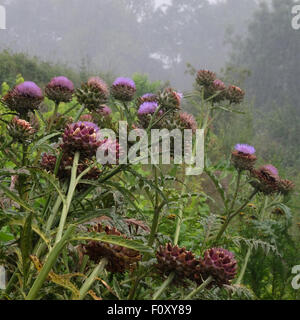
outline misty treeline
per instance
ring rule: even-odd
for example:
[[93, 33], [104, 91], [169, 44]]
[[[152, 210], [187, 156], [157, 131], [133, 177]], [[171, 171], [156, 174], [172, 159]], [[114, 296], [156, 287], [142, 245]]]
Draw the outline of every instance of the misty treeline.
[[193, 80], [190, 76], [183, 77], [187, 62], [198, 67], [203, 67], [217, 70], [223, 66], [227, 58], [230, 47], [225, 45], [225, 36], [229, 33], [244, 34], [247, 29], [247, 22], [256, 6], [255, 1], [243, 0], [230, 0], [226, 3], [220, 3], [216, 5], [210, 5], [208, 0], [175, 0], [171, 6], [157, 7], [154, 0], [49, 0], [10, 0], [6, 6], [7, 12], [7, 30], [1, 33], [0, 40], [0, 48], [7, 48], [37, 56], [48, 61], [64, 62], [78, 69], [83, 66], [91, 70], [102, 70], [130, 76], [135, 72], [148, 73], [151, 79], [171, 80], [174, 85], [182, 89], [189, 88]]

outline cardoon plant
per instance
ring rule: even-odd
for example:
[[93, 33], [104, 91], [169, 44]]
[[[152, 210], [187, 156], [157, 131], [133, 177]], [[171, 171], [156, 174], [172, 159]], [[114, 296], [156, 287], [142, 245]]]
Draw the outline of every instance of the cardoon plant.
[[[262, 248], [260, 255], [279, 254], [278, 264], [282, 261], [278, 238], [286, 227], [291, 213], [287, 206], [288, 196], [295, 187], [294, 182], [282, 178], [275, 166], [267, 165], [256, 168], [260, 150], [247, 144], [236, 144], [231, 153], [225, 154], [216, 151], [218, 135], [212, 124], [227, 111], [229, 115], [236, 111], [244, 97], [242, 89], [225, 84], [211, 71], [199, 70], [193, 91], [182, 94], [170, 88], [136, 98], [134, 93], [143, 91], [130, 78], [118, 78], [109, 89], [104, 81], [96, 77], [91, 78], [77, 90], [66, 77], [57, 77], [51, 80], [44, 90], [46, 94], [45, 107], [38, 109], [43, 100], [42, 90], [35, 83], [27, 82], [16, 86], [0, 100], [12, 111], [1, 114], [0, 121], [6, 125], [1, 127], [0, 169], [0, 265], [6, 266], [8, 279], [7, 288], [0, 292], [0, 299], [68, 299], [72, 300], [151, 299], [238, 299], [237, 292], [248, 299], [253, 288], [249, 283], [249, 265], [253, 262], [255, 249]], [[140, 157], [142, 148], [151, 151], [152, 145], [140, 146], [145, 140], [140, 139], [136, 146], [131, 140], [127, 151], [122, 142], [119, 120], [127, 121], [128, 135], [133, 127], [151, 141], [151, 129], [167, 129], [192, 130], [191, 157], [197, 158], [197, 134], [201, 128], [205, 139], [204, 173], [193, 178], [187, 174], [193, 166], [187, 164], [149, 165], [152, 154], [146, 152], [142, 163], [124, 163], [119, 160], [134, 152]], [[54, 107], [53, 100], [55, 104], [54, 112], [49, 118], [43, 112]], [[198, 113], [193, 115], [185, 111], [185, 107]], [[77, 102], [71, 101], [74, 90]], [[170, 158], [176, 146], [172, 143]], [[277, 237], [268, 239], [275, 232]], [[106, 136], [105, 129], [111, 129]]]

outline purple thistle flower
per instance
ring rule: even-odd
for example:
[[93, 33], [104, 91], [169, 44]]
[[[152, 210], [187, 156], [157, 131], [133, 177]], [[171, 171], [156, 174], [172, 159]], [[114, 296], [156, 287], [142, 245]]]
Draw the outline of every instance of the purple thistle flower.
[[158, 103], [154, 102], [144, 102], [140, 107], [138, 111], [138, 115], [153, 114], [154, 114], [156, 110], [158, 107]]
[[62, 147], [65, 152], [70, 152], [72, 153], [78, 151], [85, 156], [89, 157], [95, 155], [97, 149], [100, 145], [98, 134], [100, 130], [98, 126], [92, 122], [80, 121], [75, 123], [68, 125], [65, 130], [63, 136], [63, 142]]
[[65, 102], [71, 102], [74, 91], [74, 86], [72, 82], [67, 78], [63, 76], [58, 76], [60, 77], [54, 77], [48, 84], [45, 89], [46, 96], [51, 100], [55, 101], [56, 103]]
[[75, 90], [74, 89], [74, 85], [72, 81], [71, 81], [67, 78], [63, 76], [58, 76], [60, 77], [55, 77], [50, 81], [49, 85], [53, 87], [58, 87], [65, 88], [71, 91]]
[[42, 90], [33, 82], [31, 81], [26, 81], [16, 86], [14, 90], [17, 95], [26, 96], [36, 98], [42, 98], [43, 96]]
[[247, 144], [238, 144], [235, 146], [235, 150], [241, 153], [246, 154], [253, 155], [256, 151], [254, 147]]
[[30, 81], [26, 81], [16, 86], [5, 95], [1, 100], [9, 109], [16, 111], [23, 117], [27, 115], [29, 111], [33, 111], [32, 112], [38, 108], [44, 99], [42, 91], [35, 83]]
[[96, 133], [99, 132], [100, 129], [99, 128], [95, 123], [86, 121], [79, 121], [77, 122], [72, 124], [71, 126], [76, 127], [80, 127], [84, 126], [87, 130], [93, 129]]
[[136, 86], [133, 80], [129, 78], [125, 78], [121, 77], [115, 80], [112, 86], [112, 96], [116, 99], [124, 102], [128, 102], [132, 101], [136, 92]]
[[279, 172], [278, 172], [277, 168], [270, 164], [263, 166], [262, 168], [265, 170], [269, 171], [272, 175], [277, 176], [278, 176]]
[[132, 79], [123, 77], [120, 77], [118, 78], [114, 81], [113, 86], [125, 86], [134, 88], [136, 91], [136, 86], [134, 81]]

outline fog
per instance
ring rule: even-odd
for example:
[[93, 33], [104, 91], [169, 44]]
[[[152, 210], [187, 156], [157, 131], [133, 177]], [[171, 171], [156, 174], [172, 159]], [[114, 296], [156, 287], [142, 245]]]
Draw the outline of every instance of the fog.
[[148, 74], [151, 80], [170, 80], [172, 84], [185, 89], [191, 82], [190, 78], [184, 74], [186, 70], [186, 64], [190, 63], [197, 68], [210, 68], [218, 71], [224, 65], [231, 47], [224, 41], [234, 34], [241, 37], [247, 30], [247, 22], [256, 6], [255, 1], [243, 0], [231, 0], [226, 3], [212, 4], [205, 0], [179, 0], [174, 2], [159, 0], [90, 0], [86, 1], [74, 0], [11, 0], [4, 2], [7, 12], [7, 30], [2, 30], [0, 34], [0, 49], [9, 49], [15, 52], [24, 52], [32, 56], [37, 56], [45, 60], [67, 64], [77, 70], [83, 66], [91, 72], [99, 72], [110, 73], [117, 75], [131, 75], [136, 72]]

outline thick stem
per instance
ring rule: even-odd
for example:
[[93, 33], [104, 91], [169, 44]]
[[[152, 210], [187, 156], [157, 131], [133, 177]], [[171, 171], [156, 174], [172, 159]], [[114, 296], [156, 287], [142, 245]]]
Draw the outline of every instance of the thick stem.
[[[161, 210], [158, 205], [158, 193], [156, 190], [155, 196], [154, 215], [152, 223], [151, 231], [148, 243], [149, 248], [150, 246], [151, 248], [155, 240], [155, 236], [157, 232], [158, 228], [159, 220], [160, 216], [160, 212]], [[157, 169], [154, 165], [154, 170], [155, 184], [158, 189], [158, 180], [157, 173]]]
[[159, 289], [153, 296], [153, 300], [157, 300], [160, 296], [172, 282], [175, 276], [175, 274], [173, 271], [164, 282]]
[[86, 280], [80, 290], [79, 296], [79, 300], [83, 300], [85, 297], [90, 288], [93, 284], [96, 279], [99, 275], [104, 269], [108, 262], [107, 258], [103, 258], [100, 262], [96, 267], [92, 273]]
[[230, 209], [230, 211], [232, 211], [235, 205], [235, 204], [237, 197], [240, 185], [241, 178], [242, 174], [241, 176], [241, 170], [238, 170], [238, 174], [236, 188], [232, 202]]
[[249, 247], [245, 258], [244, 264], [243, 266], [240, 274], [239, 277], [236, 282], [236, 285], [240, 285], [244, 277], [245, 273], [245, 271], [246, 271], [250, 256], [251, 256], [251, 251], [252, 251], [251, 247]]
[[75, 228], [75, 226], [71, 225], [67, 230], [62, 238], [54, 247], [51, 251], [47, 259], [38, 276], [28, 294], [26, 298], [26, 300], [35, 300], [38, 294], [38, 293], [46, 279], [50, 271], [55, 263], [57, 259], [57, 258], [63, 249], [73, 232]]
[[211, 276], [197, 288], [190, 293], [189, 295], [184, 298], [184, 300], [191, 300], [193, 297], [194, 296], [200, 292], [204, 289], [212, 282], [213, 278]]
[[71, 173], [71, 177], [69, 189], [68, 193], [67, 198], [63, 206], [63, 209], [58, 230], [55, 243], [58, 243], [62, 237], [63, 231], [66, 221], [69, 210], [72, 200], [76, 187], [76, 178], [77, 170], [80, 154], [79, 152], [76, 152], [74, 158], [73, 165]]

